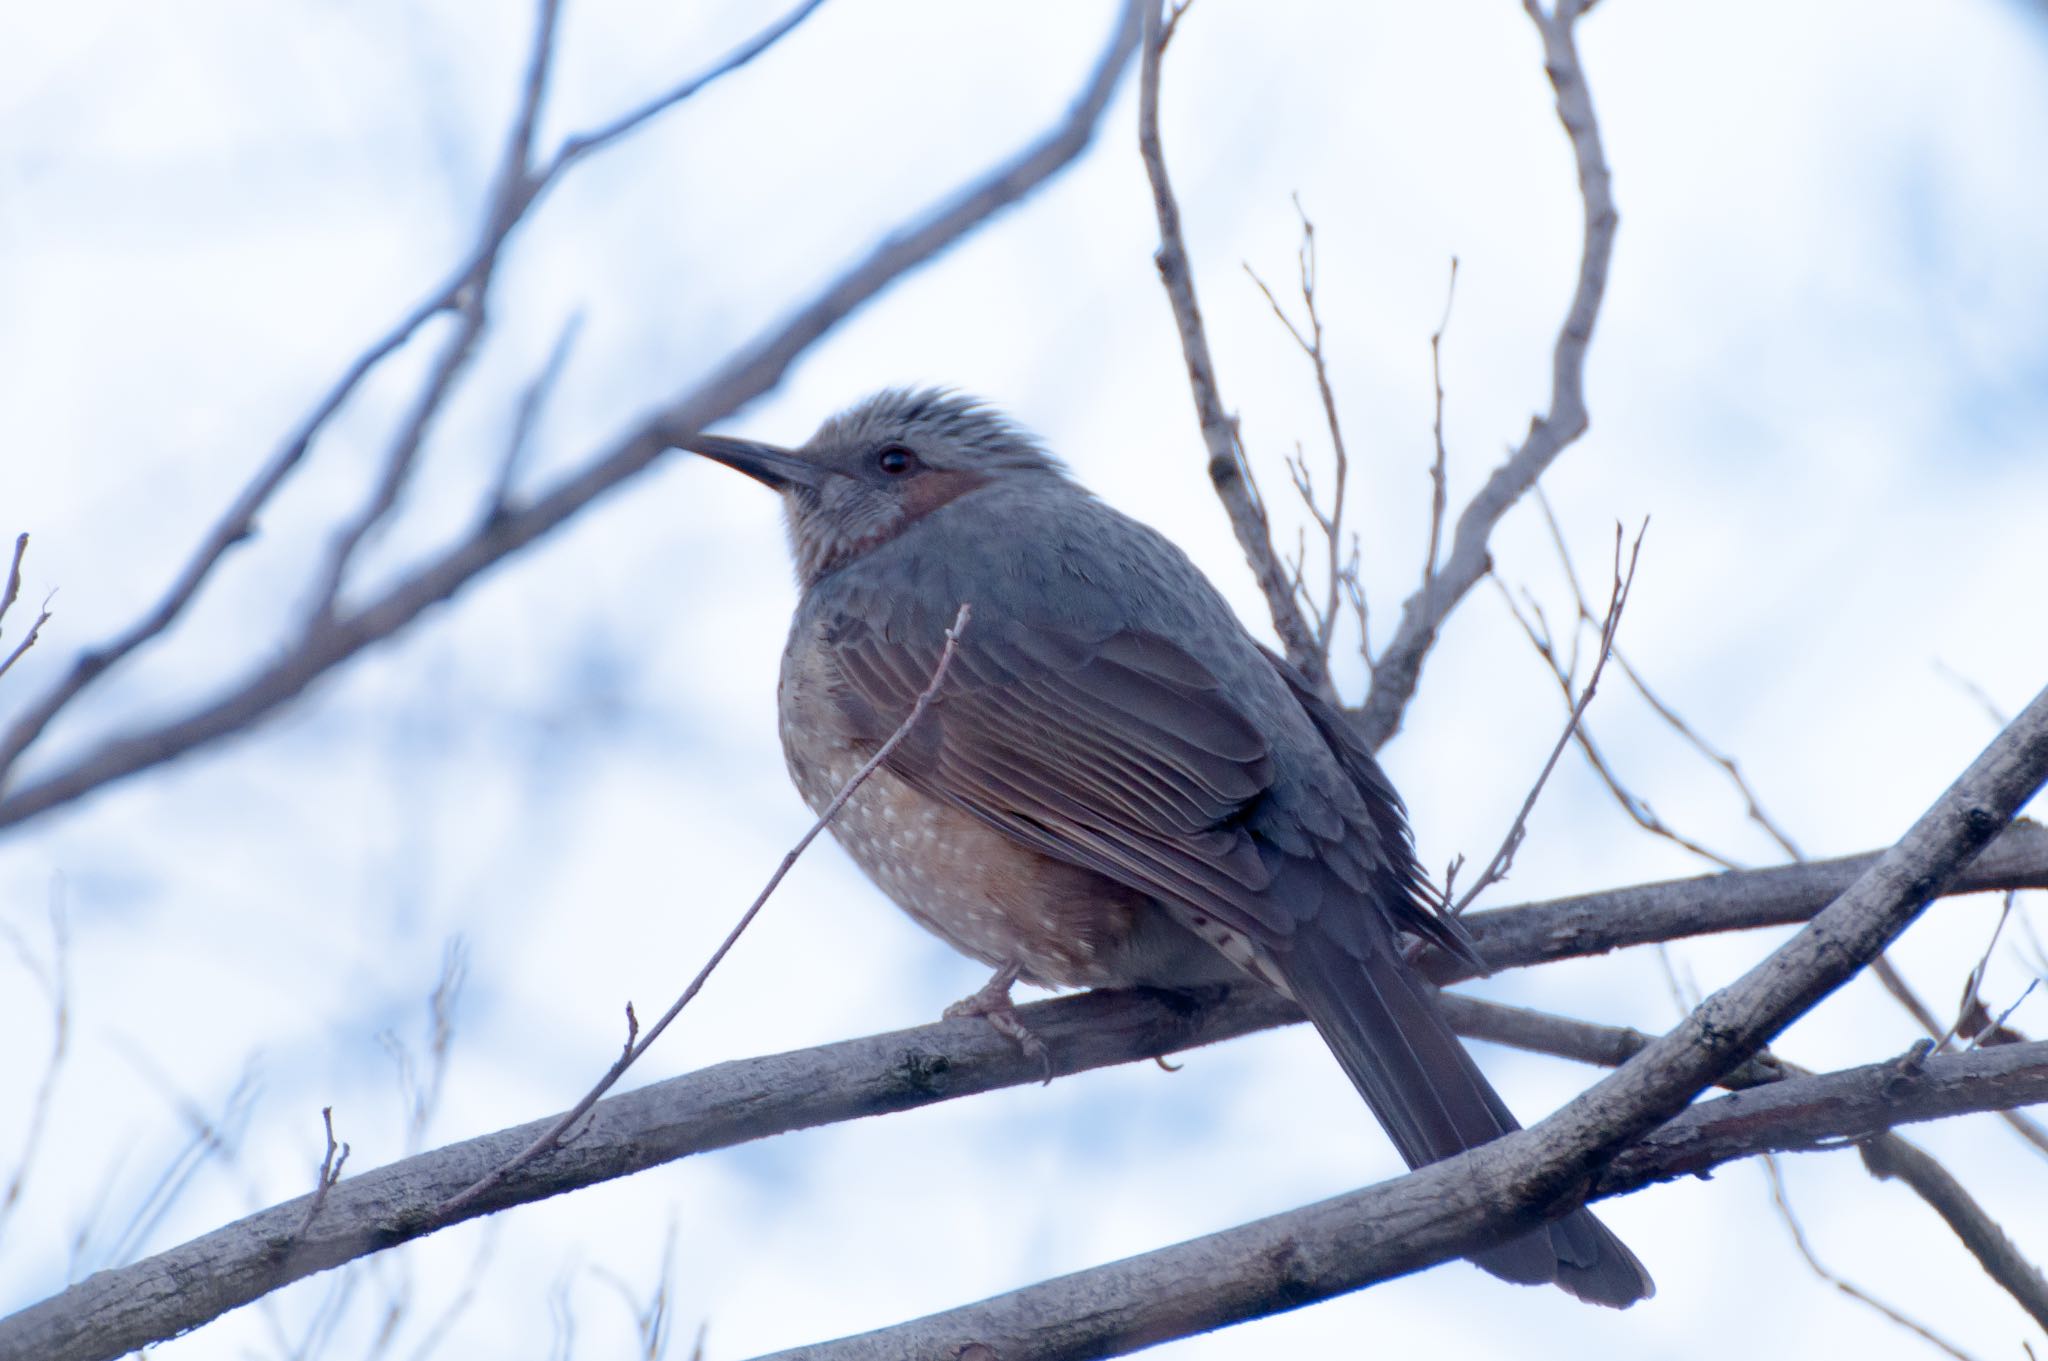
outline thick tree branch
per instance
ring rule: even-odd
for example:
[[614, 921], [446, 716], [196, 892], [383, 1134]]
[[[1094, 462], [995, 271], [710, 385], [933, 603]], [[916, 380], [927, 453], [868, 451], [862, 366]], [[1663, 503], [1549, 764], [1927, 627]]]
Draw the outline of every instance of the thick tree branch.
[[[1479, 941], [1482, 954], [1497, 967], [1515, 967], [1699, 935], [1803, 922], [1882, 861], [1881, 852], [1756, 870], [1743, 870], [1657, 883], [1468, 914], [1463, 921]], [[2029, 821], [2014, 825], [1942, 891], [1949, 894], [1998, 890], [2008, 887], [2037, 887], [2048, 862], [2048, 827]], [[1445, 982], [1470, 972], [1444, 962], [1431, 975]]]
[[1442, 567], [1404, 605], [1396, 632], [1372, 668], [1371, 686], [1355, 721], [1370, 746], [1381, 746], [1397, 732], [1426, 658], [1446, 617], [1491, 566], [1487, 543], [1493, 527], [1536, 482], [1558, 455], [1588, 427], [1582, 384], [1585, 358], [1602, 299], [1618, 220], [1592, 102], [1575, 45], [1572, 26], [1587, 7], [1576, 0], [1558, 0], [1554, 14], [1546, 14], [1536, 0], [1525, 0], [1525, 8], [1542, 36], [1547, 74], [1555, 90], [1557, 111], [1573, 148], [1583, 206], [1584, 234], [1577, 286], [1553, 350], [1553, 386], [1548, 413], [1534, 420], [1521, 446], [1493, 473], [1460, 514]]
[[[1491, 1235], [1473, 1227], [1497, 1217], [1466, 1195], [1455, 1210], [1431, 1190], [1455, 1179], [1455, 1170], [1442, 1162], [1422, 1172], [1218, 1233], [1041, 1283], [954, 1310], [881, 1330], [756, 1359], [768, 1361], [939, 1361], [977, 1343], [1005, 1361], [1070, 1361], [1120, 1355], [1176, 1337], [1294, 1308], [1416, 1270], [1487, 1242]], [[1679, 1114], [1607, 1165], [1589, 1188], [1595, 1197], [1618, 1194], [1764, 1152], [1824, 1149], [1905, 1123], [2048, 1099], [2048, 1044], [2038, 1043], [1933, 1060], [1909, 1075], [1893, 1062], [1778, 1084], [1701, 1103]], [[1533, 1131], [1509, 1137], [1528, 1142]]]
[[[768, 330], [691, 390], [641, 420], [602, 452], [525, 503], [511, 506], [362, 605], [341, 611], [286, 653], [247, 675], [218, 697], [141, 733], [111, 739], [0, 800], [0, 828], [9, 827], [258, 722], [341, 663], [402, 629], [511, 554], [532, 543], [661, 458], [677, 439], [697, 432], [775, 387], [798, 356], [895, 280], [939, 254], [1002, 209], [1024, 198], [1073, 161], [1089, 143], [1137, 41], [1140, 0], [1130, 0], [1121, 9], [1115, 32], [1067, 114], [1032, 144], [891, 235], [788, 319]], [[226, 536], [145, 626], [79, 663], [73, 680], [25, 715], [0, 743], [0, 762], [32, 740], [56, 709], [110, 662], [166, 627], [229, 542], [244, 535], [274, 481], [247, 494], [214, 537]]]
[[[970, 1018], [715, 1066], [602, 1101], [579, 1137], [511, 1177], [465, 1213], [482, 1214], [753, 1139], [1040, 1081], [1045, 1070], [1005, 1038]], [[0, 1323], [0, 1356], [17, 1344], [53, 1358], [113, 1355], [199, 1325], [294, 1279], [409, 1240], [440, 1226], [432, 1210], [529, 1145], [554, 1122], [542, 1119], [361, 1173], [332, 1187], [317, 1223], [297, 1239], [307, 1197], [277, 1206], [143, 1261], [90, 1277], [57, 1296]], [[1526, 907], [1472, 913], [1465, 919], [1490, 961], [1502, 968], [1643, 942], [1644, 917], [1677, 934], [1792, 922], [1809, 917], [1880, 859], [1873, 855], [1641, 887]], [[1100, 991], [1024, 1007], [1020, 1012], [1061, 1075], [1177, 1052], [1300, 1020], [1295, 1007], [1265, 990], [1242, 989], [1220, 998]], [[1459, 1032], [1602, 1064], [1619, 1063], [1651, 1042], [1646, 1036], [1445, 995]], [[1957, 892], [2048, 883], [2048, 828], [2014, 827], [1950, 887]], [[1743, 885], [1755, 885], [1760, 903], [1743, 904]], [[111, 1351], [95, 1351], [87, 1339], [103, 1339]]]
[[[1856, 1145], [1867, 1168], [1878, 1178], [1899, 1178], [1943, 1217], [1987, 1273], [2048, 1330], [2048, 1279], [2022, 1257], [2000, 1227], [1938, 1160], [1896, 1135], [1885, 1132]], [[1447, 993], [1441, 998], [1458, 1034], [1606, 1067], [1616, 1067], [1649, 1045], [1652, 1037], [1629, 1028], [1608, 1026]], [[1765, 1052], [1723, 1075], [1718, 1085], [1737, 1091], [1815, 1075]], [[1894, 1318], [1896, 1312], [1838, 1279], [1836, 1284]], [[2017, 1112], [2001, 1109], [1994, 1114], [2009, 1117]]]

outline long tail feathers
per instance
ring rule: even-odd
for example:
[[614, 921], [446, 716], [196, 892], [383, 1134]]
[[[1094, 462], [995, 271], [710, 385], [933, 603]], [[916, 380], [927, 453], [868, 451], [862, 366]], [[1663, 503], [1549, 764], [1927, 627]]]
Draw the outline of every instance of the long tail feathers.
[[[1519, 1126], [1450, 1029], [1430, 988], [1383, 948], [1360, 960], [1310, 926], [1300, 932], [1286, 953], [1275, 952], [1274, 963], [1340, 1063], [1412, 1167], [1473, 1148]], [[1584, 1301], [1623, 1308], [1654, 1293], [1650, 1276], [1631, 1251], [1583, 1207], [1545, 1226], [1474, 1255], [1476, 1264], [1505, 1280], [1525, 1284], [1554, 1283]]]

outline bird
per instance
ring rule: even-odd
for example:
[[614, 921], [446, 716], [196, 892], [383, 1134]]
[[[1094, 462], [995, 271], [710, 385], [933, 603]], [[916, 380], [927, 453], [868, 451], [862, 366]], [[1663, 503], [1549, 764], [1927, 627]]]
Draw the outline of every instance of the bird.
[[[787, 766], [804, 801], [819, 814], [905, 723], [939, 666], [961, 605], [972, 610], [929, 707], [842, 805], [829, 829], [869, 878], [916, 922], [996, 972], [965, 1004], [1031, 1045], [1009, 1006], [1010, 987], [1199, 989], [1217, 984], [1271, 987], [1298, 1003], [1411, 1168], [1464, 1152], [1520, 1126], [1450, 1029], [1435, 993], [1404, 952], [1403, 932], [1485, 969], [1466, 930], [1441, 909], [1417, 860], [1402, 800], [1351, 723], [1290, 664], [1256, 640], [1193, 562], [1165, 536], [1094, 497], [1037, 439], [985, 402], [944, 388], [889, 388], [829, 418], [798, 448], [694, 431], [672, 443], [756, 479], [781, 495], [800, 595], [781, 662], [777, 715]], [[1619, 1238], [1583, 1207], [1471, 1255], [1482, 1269], [1516, 1284], [1554, 1284], [1586, 1302], [1624, 1308], [1654, 1293], [1649, 1273]]]

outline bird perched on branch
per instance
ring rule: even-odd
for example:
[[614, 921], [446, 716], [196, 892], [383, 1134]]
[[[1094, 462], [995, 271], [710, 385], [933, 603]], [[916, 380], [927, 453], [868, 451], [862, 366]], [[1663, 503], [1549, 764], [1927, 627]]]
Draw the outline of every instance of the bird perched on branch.
[[[842, 808], [830, 829], [867, 874], [917, 922], [998, 972], [969, 1008], [1005, 1020], [1010, 984], [1182, 988], [1253, 979], [1300, 1004], [1411, 1167], [1452, 1156], [1519, 1126], [1450, 1030], [1432, 990], [1403, 957], [1397, 932], [1409, 932], [1484, 969], [1462, 927], [1435, 910], [1395, 791], [1350, 725], [1285, 662], [1255, 641], [1185, 554], [1156, 532], [1099, 502], [1032, 438], [984, 405], [946, 392], [893, 390], [831, 418], [799, 449], [696, 433], [678, 444], [747, 474], [782, 494], [802, 593], [780, 670], [780, 731], [790, 770], [806, 802], [819, 811], [903, 723], [935, 671], [961, 604], [973, 611], [932, 707]], [[1622, 1307], [1651, 1294], [1652, 1282], [1634, 1255], [1584, 1208], [1473, 1255], [1481, 1267], [1511, 1282], [1556, 1284], [1586, 1301]]]

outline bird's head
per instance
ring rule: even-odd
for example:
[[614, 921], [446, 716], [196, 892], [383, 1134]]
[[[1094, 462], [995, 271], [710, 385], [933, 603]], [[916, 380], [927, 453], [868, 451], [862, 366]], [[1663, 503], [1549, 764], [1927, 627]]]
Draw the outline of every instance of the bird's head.
[[827, 420], [805, 445], [792, 449], [719, 435], [697, 434], [678, 440], [677, 445], [745, 473], [782, 493], [798, 575], [805, 586], [907, 530], [920, 519], [966, 494], [1004, 479], [1062, 477], [1061, 465], [1027, 434], [981, 402], [942, 390], [886, 390]]

